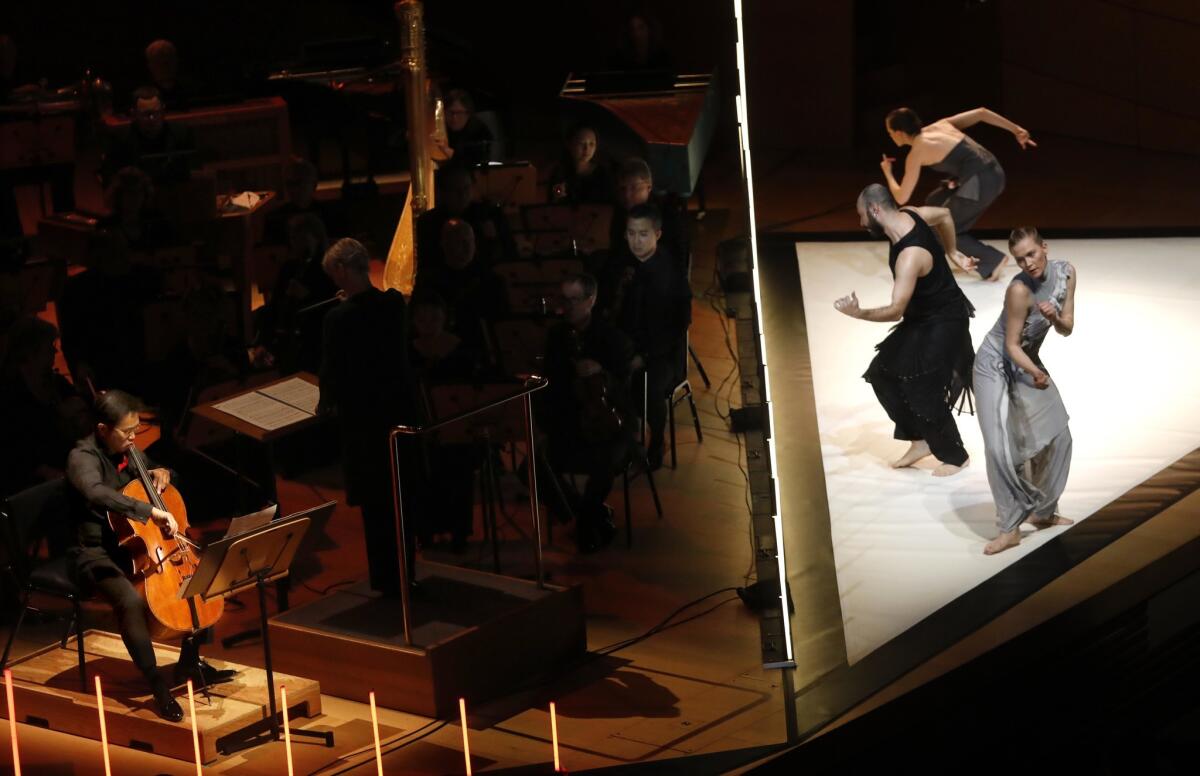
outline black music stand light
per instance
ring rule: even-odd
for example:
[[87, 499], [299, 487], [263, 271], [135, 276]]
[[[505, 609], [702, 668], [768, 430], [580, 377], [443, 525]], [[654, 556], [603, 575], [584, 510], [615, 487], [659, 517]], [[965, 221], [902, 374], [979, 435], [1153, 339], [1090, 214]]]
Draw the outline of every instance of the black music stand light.
[[[251, 587], [257, 588], [260, 609], [260, 622], [269, 700], [269, 720], [272, 740], [280, 740], [277, 704], [275, 698], [267, 615], [266, 584], [285, 576], [303, 541], [312, 521], [308, 514], [303, 513], [273, 521], [255, 529], [219, 540], [206, 547], [199, 566], [181, 595], [185, 597], [199, 595], [206, 599], [222, 596], [226, 597]], [[291, 730], [291, 735], [322, 739], [327, 747], [334, 747], [333, 732]], [[225, 748], [224, 754], [258, 745], [259, 741], [255, 738]]]

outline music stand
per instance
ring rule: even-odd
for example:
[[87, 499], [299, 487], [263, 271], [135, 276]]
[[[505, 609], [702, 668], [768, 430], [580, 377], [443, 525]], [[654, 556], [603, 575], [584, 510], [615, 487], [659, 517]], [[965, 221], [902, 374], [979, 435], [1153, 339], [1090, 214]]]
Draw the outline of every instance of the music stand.
[[[269, 522], [252, 530], [222, 539], [207, 546], [195, 573], [179, 594], [183, 598], [199, 595], [205, 599], [227, 597], [250, 587], [257, 588], [260, 607], [260, 621], [266, 674], [272, 740], [279, 741], [278, 711], [275, 698], [267, 616], [266, 583], [285, 576], [310, 526], [311, 518], [305, 513]], [[334, 746], [333, 732], [293, 730], [292, 735], [323, 739], [327, 747]], [[228, 753], [256, 745], [257, 741], [252, 739], [229, 748]]]
[[[500, 574], [500, 552], [496, 515], [500, 515], [523, 536], [523, 532], [515, 525], [505, 511], [498, 476], [492, 457], [493, 444], [517, 438], [521, 430], [522, 418], [510, 403], [496, 407], [444, 427], [436, 432], [436, 442], [443, 444], [470, 444], [481, 449], [480, 491], [483, 520], [491, 539], [494, 571]], [[434, 421], [453, 417], [474, 409], [487, 406], [519, 392], [522, 384], [518, 381], [510, 380], [477, 384], [451, 383], [434, 384], [429, 387], [429, 399]]]

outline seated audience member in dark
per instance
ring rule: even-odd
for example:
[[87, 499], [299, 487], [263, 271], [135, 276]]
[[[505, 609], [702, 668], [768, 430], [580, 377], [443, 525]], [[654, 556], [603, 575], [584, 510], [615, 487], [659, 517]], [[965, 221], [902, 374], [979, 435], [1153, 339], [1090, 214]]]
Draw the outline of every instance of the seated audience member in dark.
[[58, 306], [58, 321], [61, 332], [61, 346], [75, 385], [86, 396], [95, 391], [119, 388], [129, 391], [141, 391], [145, 385], [146, 371], [145, 313], [147, 305], [158, 297], [162, 282], [158, 273], [148, 268], [135, 268], [123, 240], [113, 237], [105, 241], [93, 255], [93, 264], [85, 270], [66, 279]]
[[217, 281], [191, 289], [179, 303], [184, 313], [184, 337], [161, 362], [150, 365], [148, 383], [158, 406], [163, 440], [169, 448], [177, 442], [175, 435], [184, 428], [197, 396], [206, 389], [220, 384], [245, 378], [250, 369], [249, 358], [240, 338], [234, 334], [233, 308], [228, 297]]
[[[691, 291], [686, 278], [678, 264], [660, 242], [662, 236], [660, 214], [651, 204], [636, 205], [628, 212], [626, 237], [631, 253], [638, 263], [631, 273], [627, 267], [615, 282], [613, 320], [633, 341], [637, 354], [635, 365], [646, 372], [646, 419], [649, 430], [647, 456], [652, 469], [662, 465], [667, 394], [682, 378], [686, 363], [686, 335], [691, 319]], [[635, 396], [641, 396], [641, 382], [634, 377]]]
[[173, 183], [187, 180], [196, 161], [194, 138], [190, 129], [184, 125], [167, 120], [165, 114], [166, 107], [158, 90], [153, 87], [141, 87], [134, 91], [130, 125], [112, 134], [100, 168], [101, 183], [108, 186], [116, 172], [125, 167], [134, 166], [146, 172], [156, 184]]
[[36, 85], [24, 83], [18, 68], [19, 61], [16, 40], [9, 34], [0, 32], [0, 104], [21, 96], [21, 92], [31, 92], [36, 91]]
[[[342, 460], [348, 504], [361, 507], [370, 584], [373, 589], [391, 597], [400, 594], [399, 559], [388, 438], [392, 426], [421, 422], [409, 363], [405, 297], [396, 290], [381, 291], [372, 284], [369, 273], [369, 253], [356, 239], [344, 238], [332, 245], [323, 258], [324, 269], [346, 296], [324, 318], [323, 358], [320, 373], [320, 410], [336, 414], [342, 437]], [[411, 581], [413, 569], [412, 520], [406, 520], [405, 550]], [[411, 446], [405, 451], [403, 461], [416, 461]], [[412, 476], [412, 465], [404, 467], [404, 476]], [[405, 491], [411, 491], [411, 482], [404, 483]]]
[[178, 243], [178, 236], [165, 216], [153, 206], [154, 188], [150, 177], [138, 167], [124, 167], [117, 172], [107, 192], [111, 213], [101, 220], [99, 226], [106, 231], [132, 254], [149, 254]]
[[[585, 274], [568, 277], [561, 286], [564, 318], [547, 333], [544, 371], [550, 382], [540, 401], [541, 428], [548, 436], [548, 460], [560, 487], [546, 487], [543, 492], [556, 497], [560, 489], [577, 519], [577, 543], [582, 552], [592, 552], [608, 544], [615, 533], [610, 510], [604, 502], [633, 451], [632, 414], [629, 410], [629, 380], [634, 347], [626, 335], [595, 313], [597, 284], [594, 278]], [[566, 472], [586, 473], [586, 482], [580, 494], [562, 474]]]
[[449, 316], [449, 330], [461, 338], [470, 347], [491, 355], [489, 325], [507, 310], [507, 299], [503, 280], [487, 266], [476, 259], [475, 238], [474, 229], [464, 219], [450, 218], [442, 226], [441, 246], [444, 263], [439, 266], [419, 265], [414, 289], [415, 293], [433, 293], [445, 300]]
[[[182, 720], [183, 710], [170, 694], [171, 685], [159, 672], [148, 625], [149, 609], [143, 596], [126, 576], [123, 565], [128, 557], [105, 517], [110, 510], [143, 522], [154, 521], [168, 537], [177, 529], [177, 521], [171, 513], [124, 495], [121, 491], [136, 475], [127, 458], [140, 425], [140, 402], [125, 392], [114, 390], [101, 395], [95, 406], [96, 423], [92, 433], [80, 440], [68, 456], [66, 476], [77, 543], [67, 551], [72, 575], [85, 591], [95, 591], [111, 605], [121, 636], [132, 660], [151, 688], [157, 714], [173, 723]], [[202, 632], [185, 637], [174, 672], [174, 685], [192, 679], [210, 684], [232, 678], [233, 671], [218, 671], [200, 659], [199, 648]], [[154, 485], [164, 488], [174, 480], [172, 473], [147, 459], [147, 468]]]
[[[685, 215], [682, 203], [674, 195], [653, 193], [653, 173], [645, 161], [637, 157], [628, 159], [620, 166], [617, 178], [617, 199], [610, 227], [610, 243], [605, 272], [615, 271], [623, 266], [634, 266], [637, 262], [629, 251], [626, 235], [626, 222], [629, 211], [635, 206], [649, 204], [657, 208], [662, 220], [662, 245], [685, 271], [690, 259], [690, 249]], [[600, 302], [603, 309], [607, 308], [609, 300], [606, 289], [602, 287]]]
[[295, 158], [288, 166], [284, 181], [286, 201], [269, 211], [265, 218], [263, 239], [264, 243], [272, 245], [288, 245], [288, 224], [296, 215], [312, 215], [321, 220], [327, 232], [336, 234], [344, 231], [340, 226], [331, 209], [315, 199], [319, 180], [317, 167], [307, 159]]
[[673, 59], [663, 46], [662, 25], [654, 15], [643, 9], [639, 9], [628, 16], [615, 53], [610, 62], [611, 69], [622, 71], [661, 71], [674, 69]]
[[461, 337], [448, 329], [449, 315], [446, 301], [434, 291], [423, 291], [413, 295], [410, 302], [412, 334], [410, 346], [410, 363], [422, 383], [457, 382], [471, 382], [479, 379], [485, 367], [484, 355], [473, 348]]
[[281, 265], [274, 285], [267, 293], [264, 305], [255, 312], [256, 334], [253, 350], [255, 362], [265, 366], [276, 366], [283, 374], [300, 370], [316, 371], [320, 366], [322, 322], [339, 290], [321, 266], [328, 242], [324, 224], [314, 212], [292, 215], [287, 228], [289, 252], [288, 259]]
[[598, 133], [590, 126], [580, 126], [573, 131], [569, 137], [562, 157], [550, 175], [549, 198], [552, 203], [612, 205], [614, 197], [614, 183], [609, 162], [599, 150]]
[[149, 43], [144, 52], [147, 71], [150, 81], [147, 85], [157, 89], [164, 104], [176, 111], [187, 110], [198, 96], [199, 90], [190, 78], [181, 73], [179, 56], [176, 46], [169, 40], [159, 39]]
[[441, 265], [444, 261], [441, 248], [442, 230], [446, 220], [459, 217], [472, 225], [476, 237], [476, 257], [487, 266], [516, 257], [516, 243], [502, 210], [493, 204], [472, 199], [473, 175], [468, 168], [450, 167], [439, 170], [436, 179], [436, 206], [419, 217], [416, 225], [417, 260], [419, 268]]
[[67, 456], [78, 439], [90, 432], [90, 422], [86, 405], [69, 381], [55, 370], [57, 327], [34, 316], [17, 320], [7, 333], [7, 348], [0, 373], [0, 419], [11, 441], [0, 451], [0, 495], [10, 495], [38, 483], [62, 476]]
[[[444, 442], [437, 438], [424, 438], [426, 455], [422, 460], [426, 469], [416, 490], [421, 506], [420, 538], [423, 547], [433, 546], [440, 537], [449, 534], [454, 552], [462, 552], [473, 529], [473, 476], [479, 457], [471, 444]], [[427, 401], [435, 401], [437, 392], [453, 385], [469, 385], [478, 381], [484, 368], [483, 355], [447, 328], [447, 310], [445, 301], [435, 294], [413, 294], [410, 304], [413, 335], [410, 344], [410, 361]]]
[[483, 164], [490, 160], [493, 136], [490, 130], [475, 114], [475, 104], [470, 94], [462, 89], [451, 89], [446, 93], [444, 101], [444, 113], [446, 129], [446, 141], [440, 148], [441, 152], [447, 156], [451, 165], [464, 166]]
[[[0, 168], [0, 239], [18, 237], [23, 234], [15, 192], [16, 186], [49, 183], [54, 212], [65, 213], [75, 209], [75, 166], [73, 161], [47, 162], [38, 158], [41, 154], [39, 137], [5, 133], [3, 143], [13, 143], [12, 154], [4, 154], [9, 161]], [[45, 78], [39, 79], [24, 67], [29, 63], [19, 60], [16, 40], [10, 34], [0, 33], [0, 104], [30, 102], [40, 99], [54, 98], [54, 93], [47, 90]], [[20, 114], [8, 118], [20, 119]], [[35, 114], [33, 121], [41, 123]]]

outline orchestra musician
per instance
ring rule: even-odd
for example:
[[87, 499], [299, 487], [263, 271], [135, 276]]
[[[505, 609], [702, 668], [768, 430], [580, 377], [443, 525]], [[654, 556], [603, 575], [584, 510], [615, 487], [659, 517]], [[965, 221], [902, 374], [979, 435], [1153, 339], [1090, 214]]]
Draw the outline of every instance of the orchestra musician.
[[[597, 295], [597, 281], [588, 274], [570, 275], [561, 284], [564, 318], [547, 333], [545, 369], [549, 382], [541, 408], [543, 415], [541, 427], [549, 434], [549, 461], [570, 508], [577, 519], [576, 534], [579, 550], [586, 553], [595, 551], [610, 543], [616, 532], [606, 500], [616, 478], [634, 450], [628, 384], [635, 347], [619, 329], [593, 312]], [[561, 475], [565, 472], [583, 472], [587, 477], [582, 493], [577, 493]]]
[[[150, 632], [150, 608], [145, 598], [126, 575], [126, 552], [121, 547], [105, 513], [118, 513], [140, 523], [153, 522], [167, 538], [174, 535], [179, 525], [174, 514], [121, 492], [136, 478], [130, 456], [142, 454], [134, 452], [134, 439], [140, 427], [140, 401], [119, 389], [101, 393], [95, 404], [97, 421], [93, 432], [79, 441], [68, 456], [66, 471], [72, 518], [76, 523], [76, 544], [68, 550], [74, 579], [84, 590], [97, 592], [112, 608], [123, 640], [131, 658], [151, 688], [156, 712], [165, 720], [176, 722], [184, 718], [181, 706], [171, 695], [171, 684], [159, 673]], [[204, 630], [186, 635], [173, 674], [175, 686], [189, 679], [208, 685], [231, 679], [235, 672], [216, 669], [199, 658], [199, 644]], [[171, 471], [147, 462], [146, 467], [154, 488], [161, 493], [171, 485]]]
[[645, 381], [634, 378], [635, 395], [644, 403], [649, 436], [647, 451], [648, 464], [652, 471], [661, 466], [664, 453], [664, 431], [668, 415], [668, 393], [682, 380], [686, 366], [687, 333], [691, 320], [691, 291], [686, 274], [670, 251], [664, 247], [663, 222], [660, 212], [651, 204], [640, 204], [630, 208], [626, 220], [626, 244], [636, 263], [633, 267], [612, 268], [608, 285], [615, 289], [611, 294], [610, 318], [633, 342], [637, 353], [634, 370], [645, 370]]

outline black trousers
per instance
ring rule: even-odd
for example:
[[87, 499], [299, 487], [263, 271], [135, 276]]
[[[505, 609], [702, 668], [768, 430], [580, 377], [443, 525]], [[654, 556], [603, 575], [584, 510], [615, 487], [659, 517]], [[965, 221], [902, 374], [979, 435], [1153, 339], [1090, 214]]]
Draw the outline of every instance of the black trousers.
[[[365, 494], [360, 505], [362, 515], [370, 588], [387, 596], [399, 596], [401, 588], [398, 545], [396, 531], [396, 518], [393, 499], [389, 489]], [[408, 572], [411, 582], [415, 573], [415, 536], [413, 523], [416, 517], [411, 511], [405, 513], [405, 549]]]
[[868, 373], [870, 382], [879, 401], [895, 425], [894, 439], [909, 441], [925, 440], [933, 455], [941, 462], [961, 467], [968, 457], [950, 407], [943, 401], [931, 401], [930, 392], [943, 392], [934, 381], [915, 379], [903, 380], [872, 368]]
[[[348, 503], [361, 509], [369, 582], [372, 589], [388, 596], [399, 596], [401, 589], [399, 567], [399, 546], [396, 534], [396, 517], [390, 457], [387, 437], [388, 419], [384, 418], [373, 425], [350, 427], [343, 426], [343, 470], [346, 482]], [[415, 572], [415, 536], [420, 524], [418, 484], [415, 480], [420, 474], [420, 447], [416, 440], [404, 437], [400, 440], [401, 490], [403, 498], [406, 560], [411, 582]]]
[[[553, 472], [559, 483], [559, 489], [549, 489], [544, 494], [556, 499], [560, 490], [583, 530], [594, 529], [607, 515], [604, 504], [612, 489], [616, 478], [622, 471], [629, 460], [634, 444], [629, 433], [621, 433], [613, 440], [606, 442], [586, 442], [578, 435], [557, 435], [551, 438], [549, 458]], [[586, 478], [582, 492], [577, 491], [565, 477], [565, 473], [583, 473]]]
[[[132, 661], [148, 682], [153, 684], [157, 677], [157, 665], [148, 623], [151, 615], [145, 598], [123, 574], [101, 571], [95, 575], [93, 585], [97, 593], [109, 603], [112, 608], [120, 634]], [[199, 644], [205, 631], [183, 638], [178, 662], [180, 666], [195, 667], [200, 663]]]
[[[662, 356], [651, 356], [646, 358], [645, 375], [645, 393], [646, 421], [649, 434], [648, 447], [652, 450], [657, 449], [661, 451], [664, 443], [664, 432], [668, 414], [669, 393], [681, 380], [682, 354], [672, 352]], [[634, 389], [639, 412], [643, 402], [642, 391], [643, 381], [639, 376], [635, 376]]]
[[931, 192], [926, 199], [926, 205], [949, 208], [954, 221], [958, 246], [960, 251], [979, 260], [978, 270], [983, 277], [990, 277], [1006, 256], [1003, 252], [981, 242], [968, 233], [983, 213], [1003, 191], [1006, 180], [1003, 170], [998, 167], [978, 174], [979, 187], [978, 198], [963, 197], [958, 189], [950, 189], [943, 185]]

